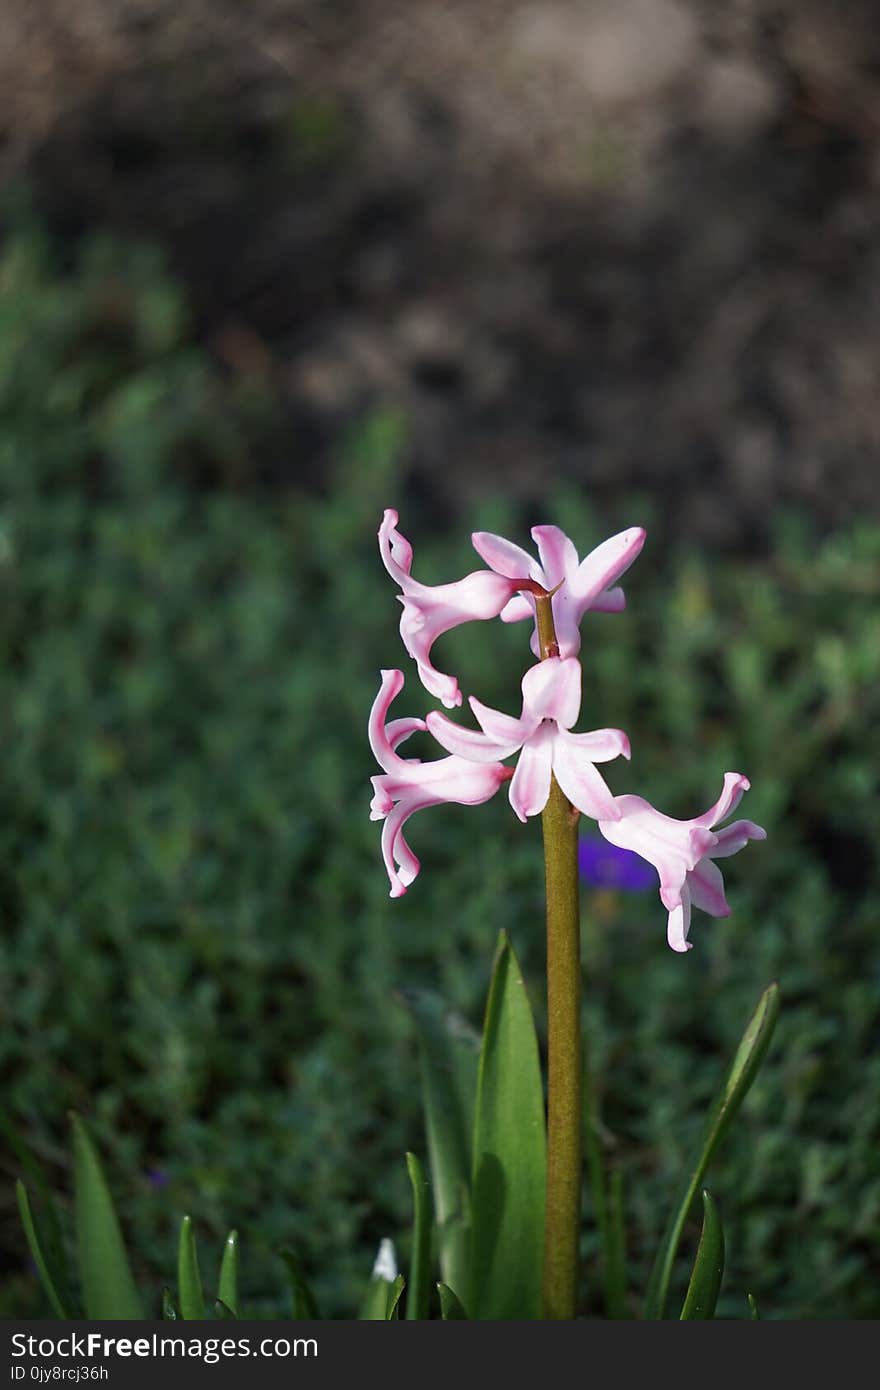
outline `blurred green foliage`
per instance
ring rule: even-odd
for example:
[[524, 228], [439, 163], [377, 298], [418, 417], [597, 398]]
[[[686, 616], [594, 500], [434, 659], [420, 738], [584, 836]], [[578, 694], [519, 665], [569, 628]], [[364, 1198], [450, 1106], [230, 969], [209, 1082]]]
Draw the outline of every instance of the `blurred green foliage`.
[[[0, 686], [5, 729], [0, 830], [0, 1079], [8, 1114], [66, 1192], [65, 1111], [85, 1113], [104, 1153], [142, 1287], [158, 1287], [176, 1257], [171, 1213], [186, 1209], [217, 1243], [231, 1225], [248, 1233], [251, 1308], [277, 1312], [278, 1246], [296, 1249], [328, 1314], [354, 1306], [379, 1237], [406, 1229], [409, 1206], [403, 1151], [424, 1152], [413, 1029], [396, 991], [429, 987], [478, 1024], [498, 928], [510, 931], [541, 1013], [542, 881], [539, 826], [520, 827], [504, 803], [430, 811], [412, 824], [424, 872], [405, 899], [391, 903], [368, 810], [372, 765], [364, 730], [380, 667], [402, 665], [408, 682], [395, 714], [430, 707], [396, 636], [399, 608], [374, 546], [381, 509], [401, 498], [402, 421], [380, 410], [340, 442], [337, 474], [325, 494], [252, 486], [256, 456], [279, 420], [270, 385], [223, 373], [196, 343], [181, 294], [153, 253], [93, 240], [63, 269], [37, 227], [8, 235], [0, 263]], [[880, 527], [866, 523], [820, 539], [805, 520], [782, 517], [771, 556], [739, 561], [668, 546], [655, 530], [628, 581], [629, 610], [586, 619], [584, 727], [624, 726], [633, 740], [633, 764], [609, 770], [614, 790], [638, 790], [673, 815], [693, 815], [714, 801], [725, 769], [746, 771], [754, 784], [742, 811], [769, 829], [726, 870], [733, 917], [717, 923], [697, 913], [687, 958], [669, 952], [658, 897], [585, 894], [586, 1009], [609, 1161], [624, 1174], [629, 1252], [641, 1290], [680, 1175], [721, 1070], [762, 987], [779, 978], [783, 1013], [774, 1046], [713, 1178], [727, 1234], [727, 1288], [753, 1290], [765, 1317], [878, 1317], [880, 1094], [876, 731], [880, 724]], [[444, 638], [437, 661], [490, 704], [516, 709], [526, 631], [497, 624]], [[45, 1312], [15, 1211], [12, 1156], [0, 1189], [0, 1247], [11, 1252], [0, 1287], [0, 1311], [9, 1316]], [[436, 583], [477, 567], [466, 533], [442, 536], [415, 507], [400, 522], [415, 545], [417, 577]], [[548, 495], [541, 516], [567, 528], [582, 552], [615, 526], [652, 520], [646, 502], [598, 519], [579, 489]], [[498, 497], [467, 520], [525, 541], [528, 521]], [[600, 1309], [595, 1230], [586, 1223], [587, 1313]], [[745, 1315], [722, 1290], [719, 1315]]]

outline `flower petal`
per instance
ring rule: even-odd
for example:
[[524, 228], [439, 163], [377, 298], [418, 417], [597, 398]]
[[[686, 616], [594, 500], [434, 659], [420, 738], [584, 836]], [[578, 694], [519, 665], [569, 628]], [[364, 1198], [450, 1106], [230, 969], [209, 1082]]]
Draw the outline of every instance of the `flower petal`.
[[567, 743], [574, 745], [593, 763], [609, 761], [621, 756], [628, 760], [631, 756], [630, 742], [625, 732], [621, 730], [608, 728], [584, 733], [566, 733]]
[[626, 601], [624, 590], [618, 585], [599, 593], [590, 604], [590, 611], [615, 613], [622, 611], [626, 608]]
[[535, 617], [534, 599], [524, 594], [515, 594], [504, 607], [499, 616], [503, 622], [508, 623]]
[[710, 828], [727, 818], [739, 803], [745, 791], [749, 789], [750, 783], [748, 778], [736, 772], [724, 773], [724, 779], [722, 792], [715, 804], [704, 814], [693, 819], [691, 824], [699, 827]]
[[510, 804], [518, 817], [523, 822], [529, 817], [540, 813], [546, 804], [550, 790], [553, 747], [553, 731], [547, 726], [540, 726], [523, 746], [511, 783], [509, 793]]
[[690, 895], [686, 886], [682, 886], [680, 902], [669, 910], [667, 930], [667, 938], [669, 946], [676, 952], [683, 953], [693, 948], [687, 939], [690, 927], [691, 911]]
[[589, 553], [580, 564], [575, 575], [570, 582], [573, 597], [583, 612], [594, 604], [594, 600], [618, 580], [632, 564], [642, 550], [646, 537], [644, 528], [634, 527], [617, 534], [602, 543]]
[[553, 750], [553, 771], [560, 788], [572, 804], [583, 813], [597, 820], [613, 821], [619, 818], [620, 814], [611, 791], [589, 757], [580, 749], [572, 736], [561, 731], [555, 735]]
[[522, 682], [523, 704], [523, 721], [535, 726], [543, 719], [554, 720], [562, 729], [569, 729], [578, 717], [581, 699], [581, 665], [575, 658], [562, 659], [557, 657], [544, 660], [529, 668]]
[[750, 840], [765, 840], [768, 832], [750, 820], [739, 820], [716, 832], [716, 843], [710, 852], [712, 859], [728, 857], [738, 852]]
[[392, 721], [386, 725], [385, 732], [392, 750], [396, 750], [398, 746], [414, 733], [425, 730], [427, 726], [424, 719], [413, 717], [406, 717]]
[[512, 750], [520, 747], [534, 730], [536, 726], [535, 722], [523, 718], [517, 719], [485, 705], [475, 697], [469, 697], [469, 703], [477, 721], [487, 736], [501, 745], [511, 745]]
[[450, 753], [460, 758], [480, 763], [499, 761], [517, 750], [522, 741], [518, 738], [502, 743], [484, 733], [458, 725], [440, 712], [432, 711], [427, 716], [426, 727], [439, 744]]
[[700, 860], [695, 869], [688, 872], [686, 882], [694, 905], [714, 917], [724, 917], [730, 915], [731, 910], [725, 896], [724, 884], [721, 872], [709, 857]]
[[471, 539], [475, 550], [494, 572], [509, 578], [530, 578], [545, 587], [553, 587], [544, 583], [544, 577], [536, 561], [517, 545], [493, 533], [485, 532], [474, 532]]
[[541, 565], [545, 578], [545, 587], [550, 590], [576, 572], [578, 565], [578, 556], [574, 545], [567, 535], [558, 527], [553, 525], [541, 525], [531, 528], [531, 535], [537, 546]]
[[382, 669], [380, 689], [371, 708], [368, 724], [368, 733], [370, 746], [376, 760], [387, 773], [391, 771], [404, 761], [394, 751], [395, 746], [389, 737], [385, 724], [389, 707], [403, 687], [404, 681], [403, 673], [399, 670], [391, 669]]
[[432, 664], [430, 655], [433, 644], [443, 634], [465, 622], [488, 619], [499, 615], [508, 602], [513, 591], [511, 582], [489, 571], [477, 571], [456, 582], [432, 588], [422, 585], [412, 586], [400, 597], [404, 610], [400, 625], [401, 637], [409, 654], [416, 661], [420, 678], [426, 689], [449, 708], [460, 705], [462, 697], [455, 677], [438, 671]]
[[436, 670], [430, 659], [431, 646], [442, 634], [468, 621], [488, 619], [499, 615], [516, 592], [516, 582], [488, 570], [476, 571], [462, 579], [445, 585], [429, 586], [416, 581], [411, 574], [413, 552], [410, 544], [397, 528], [398, 514], [392, 509], [386, 509], [378, 534], [380, 554], [385, 567], [401, 588], [402, 615], [400, 625], [401, 637], [408, 653], [416, 662], [421, 680], [426, 689], [450, 708], [462, 704], [457, 678]]
[[391, 898], [402, 896], [420, 872], [420, 862], [411, 849], [402, 833], [402, 827], [412, 814], [430, 804], [430, 801], [402, 801], [388, 814], [383, 826], [381, 838], [381, 851], [391, 886], [390, 893]]

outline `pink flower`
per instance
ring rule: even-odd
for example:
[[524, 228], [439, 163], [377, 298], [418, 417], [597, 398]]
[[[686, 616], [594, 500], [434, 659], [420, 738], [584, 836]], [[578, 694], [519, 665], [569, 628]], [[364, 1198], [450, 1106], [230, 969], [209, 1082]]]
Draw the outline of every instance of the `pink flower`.
[[[435, 670], [430, 659], [431, 647], [438, 637], [453, 628], [471, 620], [484, 620], [499, 616], [517, 589], [516, 576], [504, 576], [491, 571], [477, 571], [456, 582], [439, 586], [427, 586], [411, 578], [412, 547], [397, 529], [398, 513], [388, 508], [378, 534], [380, 553], [385, 567], [400, 586], [402, 593], [399, 597], [403, 607], [400, 632], [406, 650], [416, 662], [422, 685], [448, 708], [460, 705], [462, 699], [456, 678]], [[518, 577], [529, 584], [528, 571], [524, 568]]]
[[673, 951], [684, 952], [691, 948], [688, 937], [692, 904], [716, 917], [729, 916], [730, 908], [725, 897], [723, 876], [713, 860], [733, 855], [751, 839], [766, 839], [766, 831], [751, 821], [739, 820], [717, 832], [711, 828], [731, 814], [750, 785], [749, 780], [739, 773], [725, 773], [722, 793], [717, 802], [703, 815], [688, 821], [676, 820], [658, 811], [640, 796], [625, 795], [614, 798], [617, 818], [599, 820], [599, 830], [612, 844], [635, 852], [655, 866], [660, 878], [660, 897], [668, 912], [668, 942]]
[[[497, 574], [508, 577], [527, 576], [547, 591], [562, 587], [553, 595], [552, 606], [559, 652], [562, 657], [575, 657], [580, 649], [579, 623], [587, 610], [617, 612], [625, 607], [625, 595], [616, 582], [636, 559], [644, 544], [646, 533], [642, 527], [631, 528], [605, 540], [581, 562], [571, 540], [557, 526], [545, 525], [532, 528], [531, 534], [537, 546], [540, 564], [518, 546], [499, 536], [486, 532], [473, 533], [472, 542], [478, 553]], [[511, 622], [534, 616], [535, 605], [533, 596], [517, 593], [500, 613], [502, 620]], [[532, 651], [540, 656], [536, 629], [532, 636]]]
[[457, 757], [483, 763], [503, 759], [520, 750], [520, 757], [510, 785], [509, 797], [513, 810], [522, 821], [541, 812], [546, 804], [553, 774], [564, 794], [577, 809], [592, 817], [613, 820], [620, 815], [614, 797], [593, 764], [631, 755], [628, 738], [621, 730], [607, 729], [575, 735], [569, 731], [579, 715], [581, 696], [581, 668], [577, 658], [548, 658], [529, 669], [522, 681], [523, 707], [519, 720], [499, 712], [471, 697], [470, 705], [483, 732], [463, 728], [438, 712], [429, 713], [425, 723], [437, 742]]
[[381, 844], [383, 857], [391, 885], [390, 897], [401, 897], [419, 873], [420, 863], [403, 835], [403, 825], [412, 814], [428, 806], [452, 802], [467, 805], [480, 804], [490, 799], [502, 783], [511, 777], [511, 771], [499, 763], [479, 764], [453, 756], [426, 763], [402, 758], [396, 752], [397, 746], [414, 732], [426, 729], [426, 722], [418, 718], [403, 718], [386, 723], [388, 710], [405, 683], [400, 670], [383, 670], [380, 690], [372, 706], [369, 723], [369, 737], [372, 750], [384, 773], [371, 778], [374, 794], [371, 804], [371, 820], [384, 820]]

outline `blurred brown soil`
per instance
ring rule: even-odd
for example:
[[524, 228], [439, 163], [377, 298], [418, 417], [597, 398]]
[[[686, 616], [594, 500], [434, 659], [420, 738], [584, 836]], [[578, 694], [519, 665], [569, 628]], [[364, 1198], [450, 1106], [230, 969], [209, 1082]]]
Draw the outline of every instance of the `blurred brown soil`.
[[399, 406], [410, 422], [409, 461], [417, 486], [443, 511], [498, 482], [524, 500], [539, 499], [549, 474], [571, 478], [605, 502], [635, 487], [651, 494], [676, 531], [740, 547], [762, 543], [775, 507], [795, 501], [831, 525], [876, 509], [880, 490], [880, 14], [876, 3], [772, 0], [506, 0], [252, 0], [32, 0], [0, 5], [0, 175], [28, 178], [54, 226], [71, 238], [93, 225], [161, 239], [191, 289], [204, 338], [231, 371], [269, 370], [281, 385], [291, 416], [290, 473], [317, 476], [344, 424], [376, 404]]

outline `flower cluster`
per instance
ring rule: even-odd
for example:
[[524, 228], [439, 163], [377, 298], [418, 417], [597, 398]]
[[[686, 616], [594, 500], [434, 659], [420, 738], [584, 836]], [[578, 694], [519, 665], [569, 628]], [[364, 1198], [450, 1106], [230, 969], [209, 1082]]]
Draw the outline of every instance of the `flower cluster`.
[[[380, 555], [400, 591], [402, 640], [424, 687], [450, 710], [463, 703], [457, 679], [434, 668], [430, 652], [439, 635], [474, 620], [532, 621], [531, 650], [538, 659], [522, 677], [522, 711], [517, 718], [468, 699], [479, 729], [467, 728], [437, 710], [423, 718], [388, 719], [390, 706], [405, 684], [401, 670], [386, 670], [368, 722], [371, 747], [384, 772], [372, 778], [371, 818], [383, 821], [382, 851], [394, 898], [403, 894], [419, 873], [419, 861], [403, 834], [404, 823], [418, 810], [441, 803], [479, 804], [490, 799], [505, 782], [513, 811], [523, 821], [545, 809], [553, 778], [574, 809], [595, 820], [601, 834], [611, 845], [638, 855], [658, 872], [661, 901], [668, 911], [668, 942], [675, 951], [686, 951], [692, 905], [716, 917], [729, 914], [721, 873], [714, 861], [737, 852], [748, 840], [765, 838], [764, 829], [744, 819], [715, 830], [733, 811], [750, 783], [741, 773], [726, 773], [720, 799], [705, 813], [685, 822], [668, 817], [638, 795], [613, 796], [596, 765], [630, 754], [629, 739], [619, 728], [573, 733], [581, 706], [580, 624], [587, 611], [618, 612], [626, 605], [619, 580], [640, 553], [646, 536], [642, 528], [630, 528], [602, 543], [581, 561], [571, 540], [555, 525], [532, 529], [538, 559], [502, 537], [480, 531], [471, 537], [476, 551], [488, 566], [450, 584], [429, 587], [412, 578], [412, 547], [397, 529], [398, 513], [387, 509], [379, 533]], [[400, 756], [397, 747], [415, 731], [427, 731], [447, 755], [427, 762]], [[537, 622], [537, 601], [550, 601], [555, 637], [552, 649], [542, 651]]]

